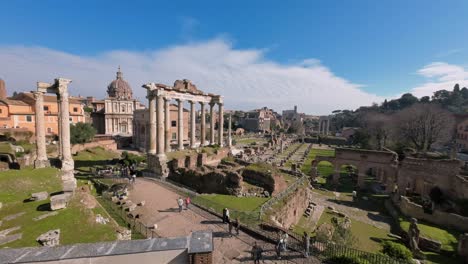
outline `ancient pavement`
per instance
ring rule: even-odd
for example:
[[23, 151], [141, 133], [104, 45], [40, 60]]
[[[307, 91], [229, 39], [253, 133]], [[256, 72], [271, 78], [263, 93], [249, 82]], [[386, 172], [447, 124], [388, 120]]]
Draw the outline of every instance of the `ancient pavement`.
[[264, 263], [321, 263], [313, 258], [309, 258], [307, 262], [296, 252], [289, 252], [288, 256], [283, 257], [283, 261], [277, 261], [273, 250], [274, 245], [254, 238], [242, 232], [237, 236], [230, 237], [227, 232], [227, 225], [221, 223], [220, 219], [204, 211], [193, 206], [191, 210], [184, 210], [180, 213], [178, 212], [176, 199], [180, 196], [178, 194], [161, 186], [157, 182], [145, 179], [137, 179], [129, 198], [135, 202], [145, 201], [142, 221], [148, 226], [157, 225], [157, 234], [163, 237], [186, 236], [192, 231], [201, 230], [212, 230], [214, 238], [214, 246], [213, 263], [253, 263], [250, 259], [250, 255], [249, 251], [255, 241], [261, 245], [265, 251]]

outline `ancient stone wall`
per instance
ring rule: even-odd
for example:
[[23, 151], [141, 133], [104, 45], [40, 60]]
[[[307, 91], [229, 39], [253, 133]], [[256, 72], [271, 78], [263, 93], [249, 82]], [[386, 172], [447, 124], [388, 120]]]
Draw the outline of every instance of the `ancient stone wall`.
[[300, 188], [290, 194], [285, 200], [284, 206], [281, 207], [281, 209], [273, 214], [272, 219], [275, 222], [281, 224], [282, 228], [289, 229], [289, 227], [297, 223], [301, 217], [304, 213], [309, 204], [309, 201], [311, 197], [311, 192], [308, 188], [304, 188]]
[[273, 177], [272, 173], [266, 172], [262, 172], [255, 170], [248, 169], [244, 169], [242, 173], [243, 180], [253, 185], [260, 186], [271, 194], [275, 193], [276, 187], [274, 176]]
[[400, 194], [405, 195], [407, 189], [412, 192], [420, 194], [424, 196], [428, 196], [431, 189], [436, 186], [440, 188], [444, 193], [448, 194], [452, 193], [453, 182], [460, 171], [461, 165], [461, 161], [453, 159], [445, 159], [441, 160], [429, 159], [425, 159], [406, 157], [400, 164], [398, 183]]
[[211, 155], [206, 157], [205, 162], [206, 163], [201, 165], [217, 166], [220, 163], [223, 158], [227, 157], [229, 153], [229, 149], [227, 148], [220, 148], [220, 149], [216, 151], [215, 155]]
[[101, 141], [91, 142], [83, 144], [77, 144], [73, 145], [71, 151], [73, 155], [74, 155], [79, 152], [88, 149], [98, 147], [102, 147], [105, 149], [113, 151], [113, 150], [117, 150], [117, 143], [113, 140], [103, 140]]
[[453, 191], [451, 194], [452, 197], [456, 197], [459, 199], [468, 199], [468, 177], [466, 176], [457, 175], [454, 180], [453, 183]]
[[190, 188], [195, 190], [199, 193], [208, 193], [231, 194], [238, 194], [241, 190], [242, 176], [238, 173], [233, 171], [221, 170], [210, 170], [204, 167], [195, 170], [183, 168], [180, 168], [175, 171], [171, 171], [169, 178], [171, 180], [182, 184]]
[[405, 216], [412, 217], [429, 222], [435, 224], [447, 227], [453, 228], [467, 232], [468, 230], [468, 217], [464, 217], [457, 214], [443, 212], [438, 210], [434, 210], [432, 214], [425, 213], [423, 207], [410, 201], [407, 197], [402, 196], [399, 202], [399, 206], [401, 211]]

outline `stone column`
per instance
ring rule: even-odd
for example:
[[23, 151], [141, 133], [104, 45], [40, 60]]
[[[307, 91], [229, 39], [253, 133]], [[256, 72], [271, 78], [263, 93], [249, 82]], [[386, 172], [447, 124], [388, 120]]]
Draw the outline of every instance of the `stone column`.
[[232, 116], [233, 115], [229, 114], [228, 127], [228, 147], [232, 147], [232, 123], [231, 125], [232, 121]]
[[318, 133], [320, 136], [321, 132], [321, 125], [322, 121], [320, 120], [319, 119], [318, 129]]
[[184, 125], [183, 118], [183, 101], [179, 99], [177, 99], [178, 105], [178, 120], [177, 124], [178, 126], [178, 148], [179, 150], [183, 150], [184, 148], [183, 142], [184, 134], [183, 136], [184, 131], [183, 126]]
[[50, 164], [47, 157], [46, 146], [45, 128], [44, 125], [45, 124], [44, 117], [43, 94], [42, 92], [34, 92], [34, 96], [36, 100], [35, 103], [35, 118], [36, 144], [37, 156], [34, 162], [34, 168], [42, 168], [50, 166]]
[[62, 147], [62, 161], [61, 159], [62, 166], [61, 171], [62, 171], [61, 175], [63, 183], [63, 190], [66, 192], [73, 192], [77, 186], [76, 181], [74, 177], [74, 161], [71, 154], [70, 129], [70, 122], [69, 103], [68, 84], [72, 81], [65, 79], [56, 79], [56, 83], [58, 95], [60, 98], [60, 108], [61, 110], [59, 114], [61, 121], [61, 134], [60, 143]]
[[200, 142], [200, 146], [205, 146], [206, 138], [206, 119], [205, 106], [205, 102], [200, 102], [201, 110], [201, 121], [200, 128], [201, 126]]
[[328, 118], [326, 121], [327, 126], [326, 124], [326, 135], [330, 134], [329, 133], [330, 120]]
[[190, 105], [190, 146], [191, 148], [195, 148], [196, 136], [196, 127], [195, 102], [193, 101], [189, 101]]
[[165, 102], [165, 145], [165, 152], [170, 152], [171, 150], [171, 134], [170, 130], [171, 126], [170, 113], [170, 99], [166, 98], [164, 102]]
[[156, 107], [157, 131], [157, 153], [158, 155], [166, 153], [165, 152], [164, 143], [164, 115], [163, 108], [164, 102], [164, 98], [162, 95], [158, 95], [156, 99]]
[[215, 103], [210, 103], [210, 145], [213, 145], [215, 141], [215, 129], [214, 131], [215, 124], [214, 113], [214, 109]]
[[61, 161], [62, 157], [62, 147], [60, 141], [60, 139], [62, 136], [61, 116], [60, 117], [61, 109], [61, 101], [60, 96], [57, 96], [57, 116], [58, 128], [57, 135], [59, 138], [57, 145], [58, 149], [58, 157]]
[[148, 95], [147, 95], [149, 106], [149, 117], [150, 123], [149, 130], [149, 142], [148, 153], [151, 154], [155, 154], [156, 152], [156, 109], [155, 100], [156, 102], [154, 95], [148, 89]]
[[218, 115], [219, 113], [218, 120], [219, 124], [218, 129], [218, 144], [219, 146], [223, 146], [224, 145], [223, 138], [223, 125], [224, 121], [223, 112], [223, 105], [224, 104], [220, 103], [218, 104], [219, 108]]

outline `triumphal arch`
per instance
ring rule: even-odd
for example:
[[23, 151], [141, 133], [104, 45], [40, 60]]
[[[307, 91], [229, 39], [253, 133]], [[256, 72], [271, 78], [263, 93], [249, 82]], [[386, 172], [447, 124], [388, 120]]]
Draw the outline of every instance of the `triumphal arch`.
[[[178, 122], [176, 122], [178, 131], [178, 135], [184, 135], [184, 129], [189, 129], [189, 148], [196, 148], [196, 146], [202, 146], [218, 144], [220, 146], [224, 146], [223, 133], [223, 98], [219, 95], [207, 94], [197, 89], [197, 87], [188, 80], [176, 80], [174, 86], [152, 83], [143, 84], [143, 88], [147, 89], [147, 96], [149, 108], [149, 117], [150, 121], [149, 132], [149, 146], [147, 152], [148, 169], [157, 176], [167, 177], [168, 173], [166, 152], [171, 150], [170, 142], [171, 138], [170, 104], [174, 99], [177, 103], [178, 111]], [[190, 120], [188, 128], [184, 128], [183, 115], [184, 102], [190, 103]], [[196, 137], [196, 105], [200, 104], [200, 129], [199, 138]], [[206, 140], [206, 112], [205, 110], [208, 105], [210, 109], [209, 141]], [[185, 147], [184, 145], [183, 136], [178, 136], [177, 149], [182, 151]], [[218, 110], [217, 119], [218, 123], [217, 138], [215, 132], [215, 107], [218, 106]]]

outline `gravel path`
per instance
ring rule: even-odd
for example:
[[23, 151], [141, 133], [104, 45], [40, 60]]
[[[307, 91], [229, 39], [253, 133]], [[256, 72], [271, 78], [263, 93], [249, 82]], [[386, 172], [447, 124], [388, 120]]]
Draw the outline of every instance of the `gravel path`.
[[145, 179], [137, 179], [137, 180], [128, 198], [135, 202], [145, 201], [145, 206], [141, 208], [143, 215], [142, 220], [147, 226], [158, 225], [157, 234], [162, 237], [188, 236], [192, 231], [203, 230], [212, 230], [214, 239], [214, 246], [213, 263], [253, 263], [250, 259], [250, 250], [255, 240], [262, 246], [265, 251], [265, 263], [321, 263], [311, 258], [304, 262], [299, 253], [291, 252], [281, 261], [276, 261], [274, 257], [274, 245], [254, 238], [242, 232], [237, 236], [229, 236], [227, 229], [227, 225], [223, 224], [220, 219], [200, 209], [193, 206], [190, 210], [183, 210], [179, 214], [176, 201], [179, 196], [178, 194], [161, 186], [157, 182]]

